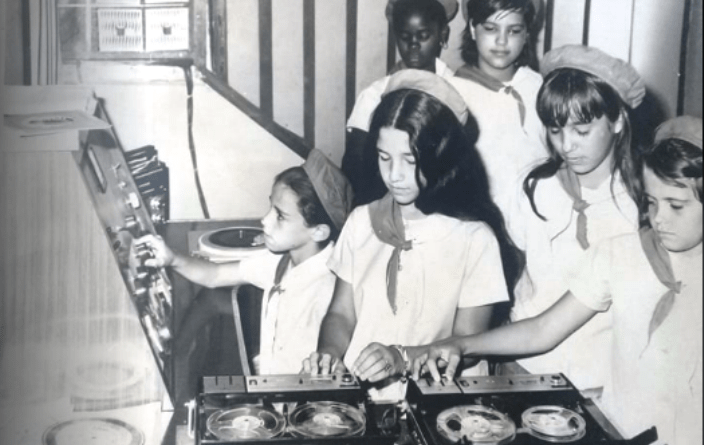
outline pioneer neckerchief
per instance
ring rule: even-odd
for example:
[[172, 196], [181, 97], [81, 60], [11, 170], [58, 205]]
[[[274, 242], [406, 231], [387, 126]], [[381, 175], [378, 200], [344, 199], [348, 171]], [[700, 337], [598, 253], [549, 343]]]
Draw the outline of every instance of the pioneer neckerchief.
[[465, 64], [458, 69], [455, 74], [458, 77], [470, 80], [492, 91], [498, 92], [503, 91], [507, 94], [509, 94], [516, 100], [520, 115], [521, 125], [523, 128], [526, 113], [524, 101], [516, 89], [509, 85], [506, 85], [500, 81], [473, 66]]
[[668, 289], [660, 298], [655, 308], [648, 327], [648, 345], [653, 334], [669, 314], [674, 304], [675, 299], [675, 295], [680, 293], [681, 287], [681, 282], [676, 281], [670, 260], [667, 250], [663, 247], [657, 234], [651, 227], [645, 227], [640, 229], [639, 233], [641, 245], [651, 267], [659, 281]]
[[408, 250], [412, 249], [412, 241], [405, 241], [405, 236], [403, 222], [399, 206], [393, 198], [391, 194], [387, 193], [384, 197], [379, 200], [372, 202], [369, 206], [369, 211], [372, 227], [379, 240], [394, 247], [391, 257], [388, 262], [386, 275], [387, 293], [387, 297], [395, 315], [397, 308], [396, 304], [397, 282], [397, 277], [400, 265], [400, 255], [402, 250]]
[[587, 235], [587, 218], [584, 212], [589, 205], [581, 196], [581, 187], [578, 179], [575, 173], [564, 165], [557, 171], [557, 177], [563, 188], [573, 201], [573, 209], [578, 213], [576, 238], [584, 251], [590, 247]]

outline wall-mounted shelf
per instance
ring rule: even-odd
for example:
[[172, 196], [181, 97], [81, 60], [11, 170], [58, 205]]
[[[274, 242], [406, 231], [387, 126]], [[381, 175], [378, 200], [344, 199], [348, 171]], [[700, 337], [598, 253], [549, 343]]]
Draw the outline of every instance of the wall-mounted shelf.
[[196, 0], [56, 0], [58, 25], [61, 56], [64, 61], [81, 60], [148, 60], [194, 58], [196, 29], [194, 17], [194, 4]]

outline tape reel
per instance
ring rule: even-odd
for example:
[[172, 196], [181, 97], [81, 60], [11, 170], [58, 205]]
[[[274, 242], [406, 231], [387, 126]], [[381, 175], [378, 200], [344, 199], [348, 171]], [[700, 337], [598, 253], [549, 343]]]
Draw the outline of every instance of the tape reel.
[[454, 443], [458, 442], [465, 438], [472, 444], [491, 444], [502, 445], [510, 442], [515, 438], [516, 430], [514, 422], [506, 415], [490, 408], [479, 405], [463, 405], [453, 407], [443, 411], [437, 416], [436, 427], [441, 436]]
[[366, 430], [366, 418], [360, 410], [352, 406], [336, 402], [321, 401], [304, 404], [297, 407], [289, 413], [289, 429], [292, 435], [303, 438], [330, 437], [342, 437], [361, 436]]
[[583, 417], [577, 413], [568, 409], [558, 406], [544, 405], [533, 407], [525, 411], [522, 415], [522, 423], [527, 432], [533, 436], [549, 442], [558, 443], [566, 443], [576, 441], [582, 438], [586, 433], [586, 423]]
[[207, 421], [207, 430], [220, 440], [228, 440], [233, 441], [238, 440], [269, 439], [278, 436], [284, 431], [286, 424], [283, 415], [272, 409], [257, 405], [241, 405], [225, 410], [220, 410], [210, 415]]

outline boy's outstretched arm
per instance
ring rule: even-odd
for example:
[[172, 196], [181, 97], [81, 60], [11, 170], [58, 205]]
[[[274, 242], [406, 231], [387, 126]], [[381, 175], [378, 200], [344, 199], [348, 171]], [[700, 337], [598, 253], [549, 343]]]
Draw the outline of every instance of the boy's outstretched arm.
[[532, 355], [544, 353], [552, 349], [592, 318], [597, 312], [583, 304], [568, 291], [562, 298], [546, 311], [535, 317], [506, 325], [481, 334], [461, 337], [453, 337], [428, 345], [408, 349], [409, 358], [413, 361], [413, 377], [417, 379], [423, 371], [428, 371], [437, 382], [441, 379], [438, 367], [446, 366], [445, 374], [447, 378], [453, 378], [461, 357], [470, 357]]
[[243, 284], [240, 272], [240, 262], [222, 263], [217, 264], [198, 258], [177, 253], [170, 249], [160, 236], [148, 235], [134, 240], [134, 244], [147, 244], [155, 257], [145, 260], [144, 265], [148, 267], [170, 267], [188, 280], [209, 288], [232, 286]]
[[351, 284], [341, 279], [337, 278], [331, 303], [321, 325], [317, 351], [312, 353], [303, 363], [303, 372], [314, 374], [325, 374], [345, 369], [342, 360], [350, 343], [357, 322], [354, 308], [353, 289]]

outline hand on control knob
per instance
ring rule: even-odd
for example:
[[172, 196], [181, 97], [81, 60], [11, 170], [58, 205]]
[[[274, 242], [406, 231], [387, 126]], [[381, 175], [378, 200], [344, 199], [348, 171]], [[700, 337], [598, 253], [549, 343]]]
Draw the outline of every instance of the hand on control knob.
[[161, 237], [157, 235], [152, 235], [150, 234], [134, 240], [135, 246], [147, 246], [151, 254], [151, 257], [144, 260], [144, 265], [148, 267], [167, 267], [172, 265], [176, 256], [174, 252], [169, 248]]

